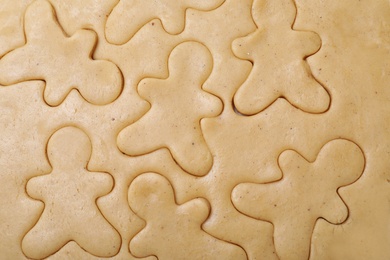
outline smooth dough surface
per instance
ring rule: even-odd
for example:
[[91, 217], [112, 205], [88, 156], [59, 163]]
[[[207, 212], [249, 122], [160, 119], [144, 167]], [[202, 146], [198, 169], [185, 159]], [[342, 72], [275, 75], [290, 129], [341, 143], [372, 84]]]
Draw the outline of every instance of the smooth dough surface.
[[295, 0], [156, 0], [152, 1], [136, 0], [28, 0], [18, 1], [0, 0], [0, 184], [0, 259], [313, 259], [390, 259], [390, 41], [390, 4], [388, 0], [345, 1]]

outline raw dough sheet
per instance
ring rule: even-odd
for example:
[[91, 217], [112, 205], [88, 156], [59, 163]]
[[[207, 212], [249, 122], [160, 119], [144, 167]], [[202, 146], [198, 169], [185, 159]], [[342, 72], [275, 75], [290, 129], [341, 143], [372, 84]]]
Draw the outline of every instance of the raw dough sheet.
[[390, 2], [386, 0], [153, 0], [0, 0], [0, 259], [298, 259], [326, 260], [331, 259], [390, 259]]

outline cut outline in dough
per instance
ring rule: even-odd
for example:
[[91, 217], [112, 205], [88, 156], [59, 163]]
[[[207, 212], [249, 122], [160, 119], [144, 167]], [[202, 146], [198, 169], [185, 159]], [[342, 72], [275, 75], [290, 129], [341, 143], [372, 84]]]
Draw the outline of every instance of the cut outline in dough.
[[[217, 3], [216, 7], [209, 9], [202, 10], [190, 7], [185, 8], [183, 12], [184, 15], [183, 20], [183, 28], [181, 31], [174, 33], [169, 33], [164, 25], [164, 24], [161, 18], [155, 15], [147, 21], [136, 30], [135, 30], [133, 34], [131, 32], [126, 38], [126, 39], [119, 42], [110, 41], [107, 36], [107, 22], [114, 10], [120, 3], [120, 2], [125, 0], [118, 0], [118, 1], [113, 8], [109, 13], [106, 20], [104, 24], [104, 36], [107, 42], [112, 45], [116, 45], [118, 46], [123, 45], [127, 43], [132, 40], [132, 39], [145, 25], [153, 21], [154, 20], [158, 20], [161, 24], [161, 26], [166, 33], [172, 35], [180, 35], [184, 30], [185, 32], [186, 24], [187, 10], [192, 9], [204, 12], [208, 12], [213, 11], [221, 7], [226, 1], [227, 0], [216, 0], [222, 2], [218, 4]], [[145, 1], [149, 1], [147, 0], [142, 0]], [[161, 1], [163, 0], [159, 0], [157, 1]], [[133, 0], [136, 1], [138, 0]]]
[[[310, 234], [310, 243], [307, 248], [308, 254], [308, 259], [310, 259], [312, 244], [313, 232], [318, 221], [318, 220], [323, 219], [328, 223], [332, 225], [342, 225], [348, 221], [350, 214], [350, 209], [346, 201], [339, 192], [339, 190], [345, 187], [352, 185], [361, 179], [364, 174], [366, 167], [367, 161], [366, 156], [363, 149], [356, 142], [346, 138], [336, 138], [328, 141], [323, 144], [316, 155], [314, 160], [310, 160], [306, 157], [296, 150], [292, 149], [286, 149], [280, 153], [277, 159], [277, 164], [279, 168], [283, 175], [279, 179], [271, 181], [259, 183], [240, 183], [236, 185], [232, 191], [231, 196], [231, 202], [236, 210], [240, 213], [246, 216], [257, 220], [266, 222], [271, 224], [274, 230], [272, 238], [274, 242], [275, 248], [275, 252], [278, 256], [280, 258], [275, 241], [275, 225], [270, 219], [268, 220], [252, 216], [248, 213], [240, 210], [234, 202], [233, 195], [234, 190], [241, 184], [245, 184], [258, 185], [256, 184], [264, 185], [278, 183], [285, 178], [285, 173], [282, 169], [280, 162], [281, 155], [287, 152], [291, 152], [303, 159], [305, 163], [310, 164], [310, 165], [316, 163], [319, 156], [326, 146], [334, 142], [340, 141], [349, 143], [355, 146], [360, 153], [360, 156], [362, 156], [363, 162], [360, 173], [357, 178], [350, 182], [337, 187], [336, 189], [330, 192], [335, 193], [339, 201], [341, 201], [343, 205], [347, 210], [345, 218], [338, 223], [334, 223], [327, 219], [323, 216], [317, 216], [313, 224], [312, 232]], [[248, 190], [245, 194], [249, 194]], [[259, 204], [259, 209], [262, 206]]]
[[[51, 27], [38, 29], [50, 31], [51, 28], [55, 28], [55, 32], [52, 37], [59, 37], [62, 45], [66, 45], [79, 46], [82, 39], [90, 45], [88, 49], [83, 49], [83, 56], [86, 63], [80, 64], [80, 67], [96, 67], [95, 70], [103, 67], [110, 68], [111, 73], [115, 70], [116, 82], [105, 85], [106, 95], [110, 96], [114, 93], [112, 97], [100, 97], [90, 93], [102, 92], [96, 85], [90, 90], [83, 85], [81, 81], [76, 84], [78, 80], [70, 80], [69, 84], [63, 84], [61, 89], [55, 84], [58, 79], [54, 76], [49, 76], [54, 74], [53, 68], [47, 72], [43, 72], [37, 71], [35, 76], [26, 72], [19, 75], [13, 75], [8, 78], [4, 77], [6, 84], [2, 84], [7, 86], [22, 82], [31, 81], [41, 81], [45, 82], [45, 86], [43, 94], [44, 102], [49, 106], [56, 107], [62, 104], [69, 95], [72, 90], [76, 90], [85, 101], [93, 105], [102, 106], [113, 103], [123, 92], [125, 81], [123, 73], [117, 65], [110, 60], [96, 59], [93, 58], [95, 52], [99, 41], [97, 33], [91, 29], [79, 29], [72, 35], [67, 34], [59, 22], [56, 11], [51, 3], [47, 0], [37, 0], [28, 5], [23, 16], [23, 33], [25, 40], [24, 44], [11, 50], [1, 57], [0, 63], [5, 62], [6, 66], [14, 70], [13, 66], [7, 64], [16, 59], [21, 55], [34, 55], [30, 52], [24, 53], [29, 48], [35, 51], [36, 41], [44, 41], [46, 39], [30, 36], [30, 41], [27, 36], [26, 27], [30, 30], [38, 30], [34, 26], [28, 25], [33, 23], [42, 25], [43, 21], [37, 21], [33, 20], [34, 16], [27, 19], [26, 16], [35, 14], [31, 9], [33, 8], [41, 12], [45, 12], [43, 19], [49, 19]], [[109, 74], [104, 70], [97, 73], [92, 71], [85, 75], [97, 74], [98, 75], [110, 75], [114, 76], [114, 74]], [[63, 69], [59, 64], [54, 67], [59, 71], [67, 70], [67, 68]], [[61, 50], [61, 57], [66, 57], [63, 50]], [[59, 52], [53, 46], [50, 51]], [[48, 86], [47, 81], [53, 81], [48, 89]], [[10, 57], [11, 60], [4, 61]], [[30, 65], [36, 67], [35, 63]], [[38, 59], [37, 65], [41, 62]], [[56, 92], [60, 93], [53, 96]], [[47, 89], [51, 90], [49, 94]], [[30, 32], [31, 36], [34, 33]], [[49, 42], [49, 45], [54, 45]], [[111, 89], [106, 88], [111, 86]], [[51, 97], [46, 97], [50, 94]]]
[[[212, 54], [206, 45], [202, 43], [194, 41], [183, 41], [173, 47], [171, 52], [169, 55], [167, 65], [167, 72], [166, 77], [148, 77], [141, 79], [137, 86], [137, 92], [139, 96], [149, 104], [149, 110], [144, 113], [138, 120], [120, 130], [117, 136], [117, 145], [120, 151], [128, 156], [136, 157], [141, 156], [166, 148], [168, 149], [173, 159], [181, 169], [189, 174], [196, 176], [205, 176], [209, 172], [213, 165], [213, 157], [209, 147], [204, 137], [201, 122], [204, 118], [215, 118], [222, 114], [225, 106], [221, 98], [210, 92], [204, 89], [204, 87], [208, 80], [214, 68], [214, 62]], [[180, 79], [180, 74], [178, 77], [177, 72], [173, 74], [170, 70], [170, 65], [180, 58], [176, 53], [187, 51], [189, 46], [195, 44], [195, 46], [206, 50], [208, 55], [207, 59], [210, 63], [210, 71], [206, 73], [202, 71], [202, 73], [208, 74], [202, 82], [196, 89], [219, 102], [220, 109], [218, 109], [219, 113], [211, 112], [216, 114], [212, 116], [202, 117], [198, 120], [197, 124], [194, 128], [202, 139], [201, 145], [204, 145], [209, 153], [211, 162], [208, 168], [200, 171], [198, 168], [196, 173], [190, 169], [186, 169], [178, 160], [188, 161], [188, 158], [182, 157], [174, 158], [176, 157], [172, 152], [169, 144], [163, 144], [159, 145], [154, 148], [142, 153], [126, 152], [127, 146], [118, 143], [124, 143], [126, 139], [125, 136], [129, 136], [129, 133], [124, 134], [124, 131], [128, 132], [131, 128], [141, 120], [149, 115], [148, 113], [154, 111], [152, 103], [140, 94], [139, 88], [144, 80], [154, 81], [158, 84], [164, 84], [160, 83], [171, 79], [174, 74], [177, 79]], [[176, 60], [172, 60], [173, 52], [175, 55]], [[181, 146], [179, 142], [175, 142]], [[193, 141], [192, 146], [195, 145]], [[126, 141], [127, 144], [130, 141]], [[185, 48], [185, 50], [181, 49]]]
[[[307, 61], [307, 58], [313, 56], [319, 52], [322, 48], [323, 43], [321, 38], [317, 32], [305, 30], [300, 30], [294, 29], [295, 24], [298, 16], [298, 7], [295, 0], [283, 0], [286, 1], [290, 1], [294, 7], [295, 11], [295, 15], [290, 27], [291, 31], [307, 33], [307, 32], [316, 34], [320, 41], [320, 45], [317, 50], [310, 54], [306, 54], [302, 59], [305, 63], [304, 65], [310, 74], [312, 79], [321, 86], [323, 90], [327, 93], [329, 100], [327, 108], [321, 111], [314, 112], [303, 109], [298, 106], [293, 104], [286, 98], [284, 94], [280, 94], [277, 98], [261, 109], [256, 109], [256, 112], [245, 112], [238, 109], [235, 101], [237, 94], [241, 89], [242, 85], [245, 84], [253, 72], [254, 67], [254, 63], [253, 59], [240, 57], [235, 53], [233, 46], [237, 40], [240, 40], [249, 37], [257, 32], [267, 30], [267, 27], [259, 27], [260, 21], [256, 22], [254, 11], [254, 6], [256, 3], [256, 1], [284, 1], [282, 0], [253, 0], [251, 11], [251, 16], [256, 28], [254, 31], [244, 36], [238, 38], [234, 40], [231, 44], [231, 50], [233, 54], [236, 58], [241, 60], [248, 61], [252, 64], [252, 68], [244, 82], [237, 88], [233, 96], [232, 103], [233, 108], [236, 114], [243, 116], [248, 116], [248, 117], [256, 115], [266, 110], [271, 106], [279, 99], [284, 99], [293, 107], [306, 113], [315, 114], [323, 114], [329, 111], [331, 107], [332, 103], [332, 96], [325, 84], [321, 81], [313, 74], [312, 69], [310, 65]], [[264, 2], [263, 5], [267, 5]]]
[[[121, 234], [113, 224], [107, 219], [105, 215], [101, 210], [98, 204], [98, 200], [103, 197], [108, 196], [114, 189], [116, 185], [116, 181], [113, 175], [106, 171], [89, 171], [89, 163], [91, 159], [93, 151], [93, 144], [91, 139], [88, 135], [83, 129], [78, 126], [71, 124], [64, 126], [59, 126], [54, 129], [51, 135], [47, 138], [46, 142], [45, 151], [45, 155], [47, 162], [50, 166], [51, 170], [43, 174], [39, 175], [28, 178], [25, 183], [24, 190], [25, 195], [30, 199], [36, 202], [39, 202], [41, 206], [41, 212], [35, 221], [31, 223], [30, 227], [23, 236], [22, 240], [20, 241], [20, 245], [21, 251], [26, 258], [33, 259], [39, 259], [27, 255], [23, 249], [23, 242], [26, 236], [37, 224], [39, 222], [47, 207], [45, 201], [40, 199], [34, 198], [29, 195], [27, 186], [30, 180], [41, 177], [50, 177], [54, 170], [55, 170], [49, 157], [48, 151], [49, 143], [53, 136], [57, 134], [62, 134], [60, 130], [75, 130], [84, 135], [88, 140], [89, 144], [91, 148], [90, 150], [91, 154], [90, 154], [87, 162], [83, 170], [87, 171], [87, 174], [92, 173], [100, 173], [105, 174], [111, 178], [112, 184], [110, 190], [106, 193], [102, 195], [98, 196], [93, 200], [93, 204], [97, 210], [100, 215], [105, 221], [116, 233], [119, 239], [117, 250], [114, 254], [108, 257], [114, 257], [120, 253], [122, 246], [122, 238]], [[96, 255], [86, 249], [81, 245], [73, 238], [71, 238], [60, 247], [56, 250], [50, 254], [44, 257], [45, 259], [49, 257], [54, 255], [71, 242], [73, 242], [81, 249], [88, 254], [97, 257], [101, 257], [103, 256]]]
[[[164, 180], [165, 184], [169, 184], [169, 189], [172, 193], [172, 199], [174, 200], [169, 203], [173, 203], [173, 207], [178, 208], [194, 203], [196, 201], [206, 202], [208, 210], [207, 216], [205, 216], [203, 221], [200, 222], [200, 232], [204, 232], [208, 236], [213, 238], [215, 242], [221, 244], [221, 242], [227, 246], [233, 247], [240, 250], [245, 256], [248, 260], [248, 255], [244, 248], [240, 245], [233, 242], [222, 239], [212, 235], [203, 228], [204, 223], [208, 220], [211, 214], [212, 208], [210, 203], [207, 198], [200, 196], [193, 197], [182, 202], [178, 204], [176, 190], [172, 182], [169, 177], [163, 174], [159, 173], [155, 171], [145, 171], [145, 170], [137, 174], [128, 184], [127, 202], [132, 212], [139, 218], [144, 221], [143, 227], [131, 237], [129, 245], [129, 249], [131, 254], [136, 257], [141, 257], [134, 255], [130, 248], [131, 247], [131, 243], [135, 237], [145, 230], [147, 226], [148, 221], [142, 217], [138, 215], [131, 205], [129, 200], [131, 187], [133, 184], [134, 180], [142, 178], [143, 176], [148, 177], [153, 176]], [[195, 181], [205, 177], [203, 177], [187, 176]], [[144, 257], [154, 256], [159, 259], [157, 255], [152, 254], [147, 256], [141, 256]], [[169, 156], [173, 159], [168, 150], [167, 152]], [[180, 167], [178, 171], [182, 171]], [[175, 167], [178, 166], [174, 163]], [[190, 215], [186, 214], [182, 214], [185, 215]], [[169, 171], [168, 169], [165, 170]], [[157, 198], [160, 199], [160, 197]]]

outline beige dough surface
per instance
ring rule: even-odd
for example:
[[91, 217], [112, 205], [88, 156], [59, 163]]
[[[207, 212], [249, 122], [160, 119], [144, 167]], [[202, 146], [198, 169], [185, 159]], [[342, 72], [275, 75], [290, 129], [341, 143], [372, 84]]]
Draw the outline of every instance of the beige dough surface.
[[0, 259], [288, 259], [326, 260], [331, 259], [390, 259], [390, 60], [390, 2], [386, 0], [345, 1], [295, 0], [108, 0], [23, 0], [18, 1], [0, 0], [0, 184]]

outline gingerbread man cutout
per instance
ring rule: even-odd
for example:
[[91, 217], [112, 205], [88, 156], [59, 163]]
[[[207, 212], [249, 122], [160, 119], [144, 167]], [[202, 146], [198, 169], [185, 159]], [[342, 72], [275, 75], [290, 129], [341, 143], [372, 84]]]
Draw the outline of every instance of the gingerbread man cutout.
[[364, 169], [365, 159], [361, 149], [355, 143], [342, 139], [336, 139], [326, 144], [321, 150], [314, 162], [309, 162], [296, 152], [291, 150], [283, 152], [279, 158], [279, 164], [284, 176], [280, 181], [265, 184], [243, 183], [236, 186], [232, 194], [232, 202], [239, 211], [257, 219], [269, 221], [274, 225], [274, 239], [276, 250], [281, 259], [308, 259], [310, 250], [310, 243], [315, 223], [318, 218], [323, 218], [334, 224], [339, 224], [345, 221], [348, 216], [348, 208], [337, 192], [339, 187], [350, 185], [360, 177]]
[[9, 85], [28, 80], [43, 80], [47, 83], [44, 92], [44, 100], [51, 106], [57, 106], [62, 103], [72, 89], [77, 89], [86, 101], [98, 105], [105, 105], [115, 100], [122, 91], [122, 75], [117, 66], [106, 60], [93, 60], [92, 55], [98, 37], [92, 30], [79, 30], [72, 37], [67, 37], [56, 20], [52, 6], [46, 0], [37, 0], [28, 7], [25, 16], [25, 29], [27, 44], [12, 51], [3, 57], [0, 61], [0, 84]]
[[33, 198], [42, 201], [45, 205], [44, 210], [37, 223], [24, 237], [22, 243], [23, 252], [29, 257], [41, 259], [53, 254], [70, 241], [74, 241], [91, 254], [102, 257], [114, 256], [119, 250], [121, 242], [120, 235], [106, 220], [95, 202], [98, 198], [109, 193], [113, 187], [113, 179], [109, 174], [100, 172], [88, 172], [87, 166], [92, 150], [90, 140], [84, 132], [74, 127], [67, 127], [57, 131], [49, 140], [47, 148], [48, 157], [53, 169], [51, 173], [33, 178], [28, 181], [26, 189], [28, 194]]
[[193, 42], [186, 42], [177, 46], [172, 52], [169, 58], [169, 77], [165, 79], [158, 79], [148, 78], [141, 81], [138, 87], [138, 91], [141, 96], [151, 103], [151, 109], [139, 120], [121, 131], [117, 139], [119, 149], [126, 154], [133, 156], [143, 155], [165, 147], [169, 148], [173, 157], [184, 170], [193, 175], [202, 176], [208, 173], [212, 165], [212, 156], [204, 139], [200, 125], [200, 119], [207, 117], [214, 117], [220, 114], [222, 110], [222, 103], [219, 98], [203, 90], [202, 86], [212, 71], [212, 57], [207, 48], [199, 43]]
[[277, 98], [284, 98], [294, 106], [306, 112], [315, 113], [325, 112], [330, 104], [330, 97], [326, 90], [314, 77], [305, 59], [319, 50], [321, 46], [321, 40], [318, 35], [313, 32], [292, 30], [292, 26], [296, 15], [296, 10], [292, 0], [255, 0], [252, 10], [253, 17], [258, 29], [246, 37], [240, 38], [233, 42], [233, 51], [239, 58], [250, 60], [253, 64], [253, 68], [248, 78], [238, 90], [233, 98], [236, 109], [243, 114], [252, 115], [261, 112], [273, 103]]
[[202, 259], [215, 259], [216, 256], [221, 259], [246, 259], [246, 254], [241, 248], [215, 238], [203, 231], [201, 226], [208, 216], [210, 211], [209, 203], [205, 199], [201, 198], [194, 199], [181, 205], [176, 205], [173, 189], [168, 180], [159, 174], [151, 173], [147, 173], [139, 176], [131, 183], [128, 194], [128, 198], [130, 206], [135, 213], [146, 221], [146, 227], [137, 234], [130, 242], [130, 249], [133, 254], [138, 257], [143, 257], [154, 255], [161, 259], [189, 259], [193, 258]]

